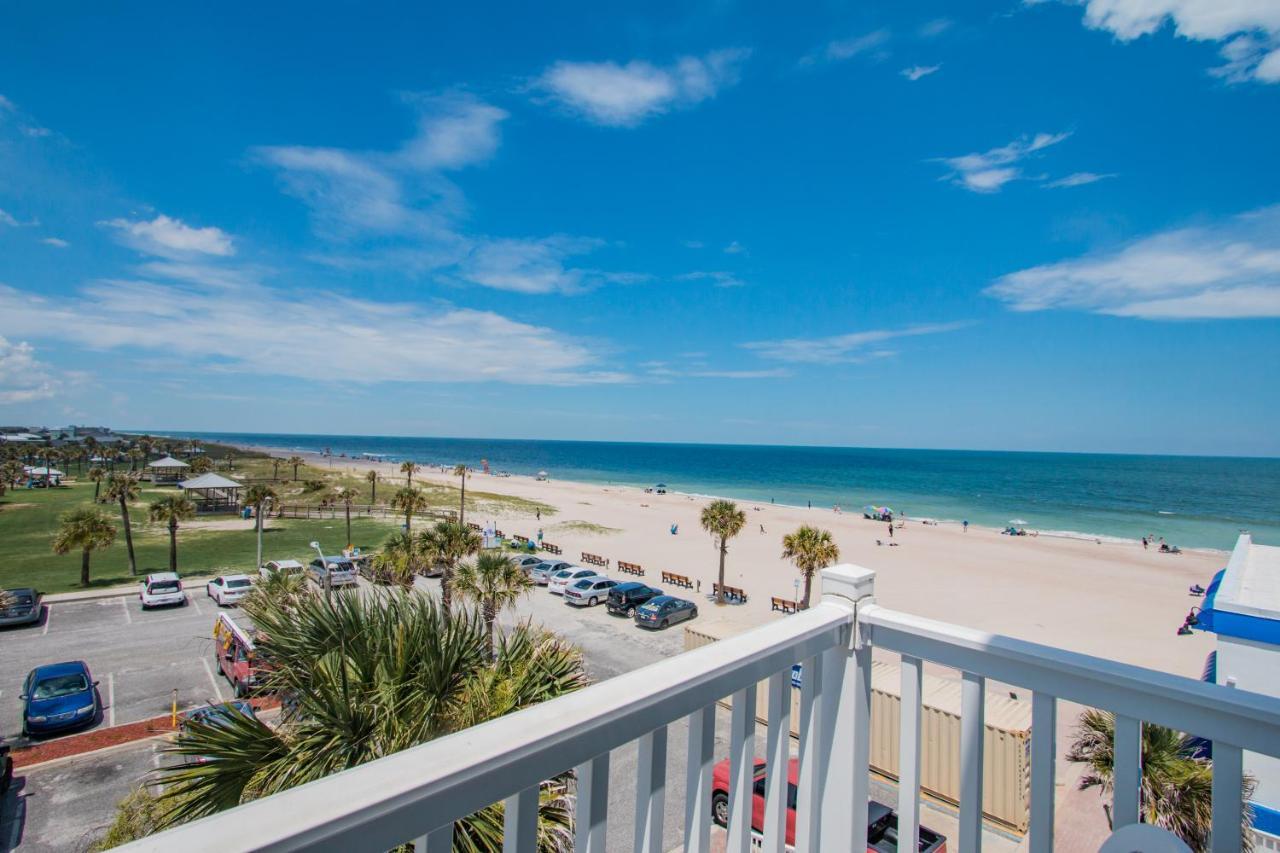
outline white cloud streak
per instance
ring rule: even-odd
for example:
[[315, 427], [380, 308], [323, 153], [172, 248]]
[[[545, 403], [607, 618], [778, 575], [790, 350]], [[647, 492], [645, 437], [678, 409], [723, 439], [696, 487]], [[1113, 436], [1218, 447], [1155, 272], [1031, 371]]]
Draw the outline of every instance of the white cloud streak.
[[917, 65], [902, 69], [900, 74], [910, 81], [914, 82], [939, 71], [942, 66], [938, 65], [926, 66]]
[[965, 323], [920, 324], [900, 329], [867, 330], [841, 335], [817, 338], [799, 338], [744, 343], [743, 347], [753, 351], [763, 358], [790, 363], [834, 364], [841, 363], [858, 363], [890, 356], [895, 352], [873, 347], [894, 339], [949, 332], [964, 327]]
[[944, 163], [952, 170], [948, 177], [956, 184], [974, 192], [983, 193], [997, 192], [1006, 184], [1021, 177], [1023, 172], [1016, 164], [1034, 154], [1067, 139], [1071, 133], [1039, 133], [1031, 137], [1023, 137], [1007, 144], [981, 153], [973, 153], [957, 157], [939, 158], [938, 162]]
[[560, 61], [553, 64], [534, 82], [533, 89], [543, 93], [571, 111], [596, 124], [612, 127], [634, 127], [651, 118], [679, 107], [688, 107], [712, 98], [724, 88], [737, 82], [741, 66], [750, 54], [749, 50], [737, 48], [713, 51], [701, 57], [685, 56], [666, 66], [659, 66], [643, 60], [633, 60], [624, 64], [613, 62], [582, 62]]
[[1102, 174], [1090, 172], [1076, 172], [1060, 178], [1046, 182], [1042, 186], [1048, 188], [1069, 188], [1091, 184], [1096, 182], [1115, 177], [1115, 173]]
[[886, 29], [879, 29], [874, 31], [842, 39], [833, 40], [801, 60], [801, 65], [810, 65], [820, 60], [828, 62], [842, 62], [883, 47], [890, 40], [890, 32]]
[[70, 243], [63, 239], [55, 237], [46, 237], [41, 240], [42, 243], [58, 248], [65, 248], [69, 247]]
[[1280, 206], [1273, 206], [1232, 218], [1216, 225], [1174, 229], [1136, 240], [1118, 249], [1018, 271], [998, 279], [985, 291], [1018, 311], [1069, 309], [1155, 320], [1280, 317]]
[[726, 271], [696, 271], [675, 276], [677, 281], [710, 281], [713, 286], [721, 288], [732, 288], [745, 286], [746, 283], [733, 273]]
[[202, 255], [229, 256], [234, 253], [232, 238], [217, 227], [192, 227], [179, 220], [161, 214], [150, 220], [131, 220], [120, 218], [99, 222], [101, 226], [115, 229], [117, 238], [124, 244], [147, 254], [164, 257], [186, 257]]
[[51, 374], [47, 366], [35, 358], [35, 349], [26, 342], [12, 343], [0, 334], [0, 405], [16, 404], [51, 398], [56, 395], [60, 383]]

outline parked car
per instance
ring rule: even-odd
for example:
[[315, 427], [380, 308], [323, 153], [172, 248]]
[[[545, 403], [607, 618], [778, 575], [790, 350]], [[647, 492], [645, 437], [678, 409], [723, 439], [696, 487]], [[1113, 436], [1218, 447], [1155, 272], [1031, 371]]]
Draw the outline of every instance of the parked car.
[[512, 558], [513, 563], [527, 573], [530, 573], [537, 566], [543, 562], [542, 558], [532, 555], [525, 555]]
[[[230, 702], [211, 704], [184, 711], [179, 717], [179, 734], [187, 733], [190, 723], [195, 722], [216, 726], [229, 724], [238, 714], [256, 720], [255, 708], [246, 700], [234, 700]], [[209, 760], [206, 756], [194, 755], [183, 756], [183, 764], [204, 764]]]
[[609, 613], [634, 618], [637, 608], [656, 597], [663, 594], [661, 590], [639, 582], [627, 582], [618, 585], [611, 589], [606, 604], [606, 609]]
[[239, 574], [218, 576], [207, 583], [206, 590], [209, 597], [214, 599], [220, 607], [238, 603], [252, 591], [252, 582], [247, 575]]
[[566, 561], [554, 560], [543, 560], [531, 570], [530, 575], [531, 579], [538, 585], [547, 585], [551, 576], [557, 572], [572, 567], [573, 564]]
[[318, 586], [324, 587], [328, 576], [330, 586], [334, 588], [357, 585], [358, 571], [353, 561], [344, 557], [326, 557], [323, 561], [318, 558], [312, 560], [307, 571]]
[[42, 614], [41, 594], [32, 588], [20, 588], [2, 591], [8, 595], [0, 594], [0, 600], [10, 600], [8, 606], [0, 609], [0, 626], [13, 626], [35, 624], [39, 622]]
[[26, 678], [20, 698], [23, 703], [22, 718], [23, 735], [49, 733], [87, 725], [97, 720], [101, 706], [96, 688], [97, 682], [93, 680], [88, 667], [82, 660], [41, 666], [31, 671]]
[[640, 627], [656, 629], [664, 629], [675, 623], [695, 618], [697, 614], [697, 606], [691, 601], [666, 595], [659, 595], [637, 608], [634, 616], [635, 624]]
[[149, 574], [140, 585], [140, 597], [142, 609], [146, 610], [152, 607], [175, 605], [186, 606], [188, 601], [179, 576], [172, 572]]
[[574, 566], [559, 571], [550, 576], [547, 584], [549, 594], [562, 595], [567, 587], [573, 583], [583, 578], [601, 576], [598, 570]]
[[272, 560], [262, 565], [259, 570], [259, 576], [265, 580], [277, 573], [293, 574], [294, 573], [302, 573], [306, 570], [301, 562], [294, 560]]
[[577, 606], [594, 606], [606, 600], [610, 591], [620, 583], [604, 577], [587, 577], [574, 582], [564, 590], [565, 603]]
[[255, 629], [245, 621], [238, 622], [226, 613], [219, 613], [213, 627], [215, 663], [233, 687], [236, 698], [248, 695], [259, 682], [260, 671], [256, 656]]
[[10, 746], [0, 739], [0, 797], [6, 795], [12, 782], [13, 772], [13, 763]]
[[[898, 853], [897, 825], [897, 815], [890, 807], [871, 799], [868, 814], [868, 853]], [[729, 790], [730, 762], [727, 758], [714, 766], [711, 810], [713, 821], [722, 826], [727, 826], [729, 815]], [[755, 832], [763, 832], [766, 788], [766, 762], [757, 758], [754, 766], [751, 825]], [[785, 843], [789, 846], [794, 844], [795, 814], [798, 786], [798, 759], [793, 758], [789, 760], [787, 795], [787, 821]], [[919, 832], [919, 844], [917, 853], [946, 853], [946, 837], [921, 825]]]

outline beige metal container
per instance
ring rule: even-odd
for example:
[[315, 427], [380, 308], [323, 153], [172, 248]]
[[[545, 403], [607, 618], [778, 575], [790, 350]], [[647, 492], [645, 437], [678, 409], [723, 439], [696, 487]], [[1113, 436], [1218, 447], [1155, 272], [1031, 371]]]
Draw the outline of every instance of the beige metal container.
[[[983, 809], [987, 819], [1015, 832], [1024, 833], [1029, 825], [1031, 703], [988, 692], [985, 703]], [[921, 746], [921, 788], [926, 795], [958, 806], [960, 781], [959, 763], [961, 690], [959, 677], [950, 678], [925, 674], [922, 687]], [[874, 771], [895, 781], [898, 777], [900, 722], [900, 666], [896, 663], [874, 661], [872, 667], [871, 741], [870, 762]], [[685, 650], [701, 647], [753, 627], [741, 621], [704, 621], [685, 629]], [[757, 686], [757, 719], [767, 724], [768, 712], [767, 680]], [[792, 689], [792, 736], [798, 736], [800, 690]]]

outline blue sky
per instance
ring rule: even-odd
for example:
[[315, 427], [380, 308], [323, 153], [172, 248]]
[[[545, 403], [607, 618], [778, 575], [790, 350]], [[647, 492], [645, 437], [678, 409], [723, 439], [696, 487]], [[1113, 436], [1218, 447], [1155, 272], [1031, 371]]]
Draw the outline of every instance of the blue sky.
[[1280, 455], [1280, 147], [1280, 6], [1272, 0], [1105, 0], [1009, 3], [820, 4], [768, 13], [750, 4], [480, 6], [457, 9], [281, 3], [185, 9], [164, 5], [9, 4], [0, 15], [0, 423], [91, 422], [138, 428]]

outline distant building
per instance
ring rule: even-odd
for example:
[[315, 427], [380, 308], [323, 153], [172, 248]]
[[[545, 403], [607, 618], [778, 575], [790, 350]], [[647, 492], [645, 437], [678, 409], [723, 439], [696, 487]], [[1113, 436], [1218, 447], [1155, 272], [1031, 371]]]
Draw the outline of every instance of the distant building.
[[[1250, 534], [1243, 534], [1239, 538], [1226, 567], [1216, 575], [1207, 590], [1197, 627], [1217, 635], [1217, 647], [1206, 675], [1216, 683], [1280, 698], [1280, 547], [1253, 544]], [[1280, 759], [1245, 751], [1243, 759], [1244, 771], [1257, 779], [1257, 786], [1252, 800], [1255, 832], [1259, 834], [1257, 848], [1280, 850]]]

